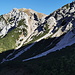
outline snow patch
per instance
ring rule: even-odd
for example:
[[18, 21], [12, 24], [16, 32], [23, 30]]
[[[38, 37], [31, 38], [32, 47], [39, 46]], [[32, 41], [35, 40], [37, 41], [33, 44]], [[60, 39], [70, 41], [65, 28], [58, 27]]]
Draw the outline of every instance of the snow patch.
[[61, 39], [62, 40], [58, 43], [57, 44], [55, 47], [49, 50], [35, 56], [27, 59], [24, 59], [23, 62], [26, 61], [33, 59], [39, 58], [45, 56], [51, 52], [53, 52], [57, 50], [59, 50], [66, 47], [66, 46], [70, 46], [75, 43], [74, 39], [75, 41], [75, 37], [73, 37], [75, 34], [71, 33], [73, 32], [69, 32], [63, 37], [65, 38]]

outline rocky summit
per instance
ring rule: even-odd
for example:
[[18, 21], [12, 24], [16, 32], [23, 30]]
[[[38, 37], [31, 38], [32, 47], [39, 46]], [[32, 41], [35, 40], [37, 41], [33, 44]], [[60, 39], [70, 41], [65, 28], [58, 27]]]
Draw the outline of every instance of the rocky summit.
[[39, 58], [40, 57], [45, 56], [51, 52], [53, 52], [57, 50], [60, 50], [66, 47], [66, 46], [70, 46], [75, 43], [75, 1], [74, 1], [71, 3], [67, 4], [55, 11], [49, 15], [44, 15], [46, 14], [39, 13], [31, 9], [27, 9], [25, 8], [19, 9], [15, 8], [10, 12], [7, 14], [1, 15], [0, 18], [0, 53], [2, 53], [8, 51], [9, 51], [8, 55], [7, 53], [4, 59], [3, 57], [1, 60], [1, 64], [2, 63], [6, 61], [11, 61], [15, 59], [17, 60], [18, 58], [22, 58], [21, 62], [22, 61], [27, 61], [33, 59]]

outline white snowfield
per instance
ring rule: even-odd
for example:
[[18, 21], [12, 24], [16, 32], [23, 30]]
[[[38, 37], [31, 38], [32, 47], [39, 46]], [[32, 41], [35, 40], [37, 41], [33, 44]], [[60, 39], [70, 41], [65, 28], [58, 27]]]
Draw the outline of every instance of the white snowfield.
[[[61, 39], [62, 40], [58, 43], [57, 44], [55, 47], [49, 50], [35, 56], [27, 59], [24, 59], [23, 62], [26, 61], [33, 59], [39, 58], [45, 56], [51, 52], [53, 52], [57, 50], [59, 50], [66, 47], [66, 46], [70, 46], [75, 43], [74, 39], [75, 41], [75, 34], [71, 33], [73, 32], [69, 32], [63, 37], [65, 38]], [[74, 37], [73, 38], [73, 36], [74, 36]]]

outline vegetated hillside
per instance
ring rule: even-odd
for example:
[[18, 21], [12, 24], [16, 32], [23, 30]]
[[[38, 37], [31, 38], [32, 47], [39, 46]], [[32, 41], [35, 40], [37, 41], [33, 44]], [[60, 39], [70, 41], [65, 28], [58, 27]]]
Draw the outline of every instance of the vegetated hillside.
[[[75, 62], [74, 59], [75, 47], [74, 49], [75, 43], [75, 1], [73, 2], [68, 4], [55, 11], [49, 15], [42, 14], [30, 9], [24, 9], [26, 8], [18, 9], [13, 9], [10, 13], [0, 16], [0, 45], [0, 65], [1, 63], [0, 75], [3, 75], [5, 72], [6, 74], [7, 75], [14, 75], [12, 74], [19, 75], [55, 75], [74, 75], [74, 67], [75, 69], [74, 62]], [[17, 66], [14, 66], [15, 65]]]

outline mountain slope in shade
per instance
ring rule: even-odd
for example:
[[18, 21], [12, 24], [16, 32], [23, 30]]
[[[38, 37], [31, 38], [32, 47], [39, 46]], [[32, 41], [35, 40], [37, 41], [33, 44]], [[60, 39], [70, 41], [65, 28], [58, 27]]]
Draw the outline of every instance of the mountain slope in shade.
[[[63, 75], [61, 74], [68, 75], [72, 75], [70, 74], [75, 75], [75, 44], [72, 45], [60, 50], [60, 51], [51, 52], [51, 53], [44, 57], [37, 59], [25, 62], [20, 62], [20, 59], [16, 61], [15, 60], [7, 62], [4, 63], [0, 65], [0, 75], [14, 75], [12, 74], [17, 75]], [[3, 55], [4, 57], [5, 53], [1, 53], [3, 54], [1, 55], [0, 56], [1, 57]], [[7, 54], [10, 52], [8, 52], [6, 53]]]
[[[16, 8], [12, 10], [12, 11], [7, 14], [1, 15], [0, 18], [0, 52], [4, 52], [7, 51], [3, 57], [1, 55], [1, 63], [7, 62], [10, 61], [18, 61], [18, 60], [22, 62], [27, 61], [33, 59], [34, 59], [45, 56], [48, 54], [57, 50], [60, 50], [66, 47], [66, 46], [70, 46], [75, 43], [74, 38], [75, 40], [75, 1], [73, 2], [68, 4], [55, 11], [49, 15], [44, 15], [46, 14], [39, 13], [31, 9], [24, 9], [26, 8], [18, 9]], [[11, 50], [12, 49], [14, 50]]]

